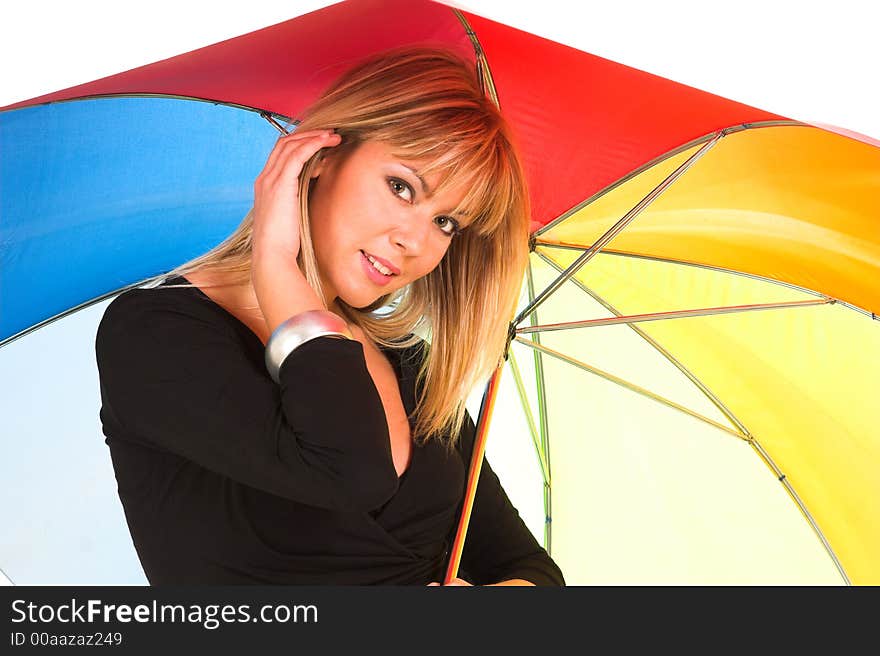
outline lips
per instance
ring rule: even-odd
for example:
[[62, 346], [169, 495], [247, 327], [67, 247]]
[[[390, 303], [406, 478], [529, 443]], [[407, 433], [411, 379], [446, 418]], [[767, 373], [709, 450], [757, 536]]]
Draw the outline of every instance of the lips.
[[386, 275], [379, 271], [368, 258], [366, 254], [361, 250], [361, 260], [364, 272], [368, 279], [374, 284], [379, 287], [383, 287], [389, 284], [394, 277], [394, 274], [390, 275]]
[[368, 259], [372, 258], [386, 269], [390, 271], [392, 275], [399, 275], [400, 271], [398, 267], [383, 258], [361, 250], [361, 253], [365, 255]]

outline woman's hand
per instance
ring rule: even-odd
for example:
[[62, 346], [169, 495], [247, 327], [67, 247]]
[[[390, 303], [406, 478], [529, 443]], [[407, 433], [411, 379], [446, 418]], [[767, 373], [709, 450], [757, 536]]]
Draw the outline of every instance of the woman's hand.
[[[464, 580], [456, 577], [451, 582], [443, 585], [450, 586], [471, 586], [473, 585]], [[442, 585], [438, 582], [433, 582], [428, 584], [428, 586], [439, 586]]]
[[511, 579], [492, 584], [486, 584], [492, 586], [530, 586], [535, 587], [535, 584], [529, 581], [522, 579]]
[[296, 132], [280, 138], [275, 145], [264, 168], [255, 181], [253, 214], [253, 252], [255, 261], [266, 252], [277, 252], [295, 261], [300, 249], [300, 218], [299, 177], [306, 162], [322, 148], [335, 146], [341, 143], [341, 137], [330, 130], [312, 130], [301, 133]]
[[[486, 584], [486, 586], [534, 586], [535, 584], [523, 579], [511, 579], [492, 584]], [[459, 578], [455, 578], [453, 581], [444, 585], [469, 586], [473, 585]], [[440, 586], [441, 584], [437, 582], [428, 583], [428, 586]]]
[[341, 141], [340, 136], [326, 129], [293, 134], [280, 138], [273, 149], [263, 170], [256, 180], [253, 214], [251, 281], [269, 335], [287, 318], [308, 310], [325, 309], [325, 305], [306, 280], [296, 261], [300, 248], [300, 213], [299, 177], [306, 161], [322, 148], [338, 145]]

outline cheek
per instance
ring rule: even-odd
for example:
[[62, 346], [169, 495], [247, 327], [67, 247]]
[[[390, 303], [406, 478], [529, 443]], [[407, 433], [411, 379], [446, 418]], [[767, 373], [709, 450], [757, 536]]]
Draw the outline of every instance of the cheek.
[[419, 263], [417, 278], [423, 277], [431, 272], [438, 267], [448, 251], [449, 243], [439, 243], [432, 249], [430, 253], [426, 253]]

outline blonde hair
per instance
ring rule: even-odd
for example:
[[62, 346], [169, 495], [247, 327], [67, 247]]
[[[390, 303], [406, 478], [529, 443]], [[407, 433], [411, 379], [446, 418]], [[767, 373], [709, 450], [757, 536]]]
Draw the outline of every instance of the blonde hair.
[[[439, 265], [424, 277], [360, 310], [338, 300], [347, 320], [358, 325], [373, 341], [386, 347], [405, 348], [422, 342], [416, 331], [424, 332], [428, 345], [420, 364], [414, 438], [419, 444], [438, 438], [452, 448], [464, 422], [467, 395], [478, 385], [485, 383], [502, 359], [507, 345], [509, 325], [517, 306], [528, 255], [529, 205], [525, 178], [508, 126], [494, 104], [481, 90], [473, 67], [453, 54], [436, 49], [412, 48], [377, 55], [346, 72], [308, 109], [297, 130], [334, 128], [342, 137], [343, 149], [371, 140], [389, 143], [399, 158], [427, 161], [421, 175], [441, 174], [436, 194], [456, 183], [468, 189], [457, 210], [468, 213], [473, 219], [453, 240]], [[252, 216], [250, 211], [233, 234], [212, 250], [170, 271], [165, 279], [203, 267], [227, 275], [231, 285], [250, 281]], [[302, 222], [299, 264], [309, 284], [324, 298], [311, 237], [308, 201], [309, 181], [321, 151], [305, 164], [299, 178]], [[380, 314], [374, 311], [390, 304], [391, 310]]]

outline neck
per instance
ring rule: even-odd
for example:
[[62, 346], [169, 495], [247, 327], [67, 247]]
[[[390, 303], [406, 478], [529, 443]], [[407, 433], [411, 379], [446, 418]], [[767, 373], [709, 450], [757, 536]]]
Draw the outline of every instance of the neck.
[[336, 299], [332, 303], [328, 304], [328, 310], [338, 315], [343, 318], [347, 317], [342, 310]]

